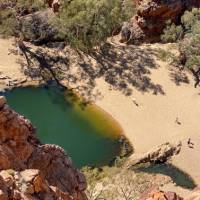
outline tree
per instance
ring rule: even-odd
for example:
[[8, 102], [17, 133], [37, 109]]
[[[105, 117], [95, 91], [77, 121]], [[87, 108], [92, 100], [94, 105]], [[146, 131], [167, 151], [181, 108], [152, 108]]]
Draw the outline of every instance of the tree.
[[0, 0], [0, 34], [1, 34], [4, 36], [12, 36], [18, 34], [20, 30], [20, 25], [19, 18], [26, 15], [40, 10], [46, 7], [43, 1], [39, 0], [8, 0], [6, 1]]
[[185, 29], [185, 35], [184, 40], [183, 40], [179, 43], [181, 55], [181, 59], [182, 59], [184, 65], [191, 71], [194, 76], [196, 80], [195, 87], [200, 84], [200, 42], [199, 44], [200, 38], [200, 9], [194, 9], [190, 12], [186, 11], [182, 18], [182, 22]]
[[[111, 35], [113, 30], [120, 27], [123, 21], [127, 18], [131, 11], [124, 12], [122, 8], [122, 0], [100, 0], [102, 1], [96, 0], [74, 0], [67, 3], [62, 3], [57, 19], [54, 24], [59, 31], [58, 37], [63, 40], [64, 40], [73, 47], [85, 51], [87, 51], [93, 47], [99, 45], [106, 40], [107, 37]], [[124, 5], [126, 6], [129, 5], [128, 2]]]
[[181, 25], [177, 26], [173, 23], [171, 24], [170, 20], [168, 23], [167, 21], [167, 25], [165, 29], [164, 30], [163, 36], [162, 34], [161, 37], [162, 42], [166, 43], [170, 42], [172, 42], [170, 43], [175, 42], [181, 39], [183, 35], [183, 29]]

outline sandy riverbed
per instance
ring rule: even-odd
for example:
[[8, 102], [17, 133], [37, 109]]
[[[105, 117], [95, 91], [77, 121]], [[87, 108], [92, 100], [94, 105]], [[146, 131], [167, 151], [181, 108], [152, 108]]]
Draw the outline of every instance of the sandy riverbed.
[[[189, 84], [184, 83], [178, 86], [171, 79], [168, 63], [156, 59], [156, 63], [160, 66], [156, 69], [152, 69], [150, 77], [152, 81], [161, 85], [166, 95], [155, 95], [151, 93], [142, 93], [133, 88], [133, 94], [129, 97], [122, 95], [121, 92], [109, 89], [109, 85], [102, 79], [98, 80], [98, 88], [104, 97], [95, 103], [110, 113], [111, 113], [113, 117], [119, 121], [126, 135], [134, 146], [136, 153], [141, 153], [149, 150], [157, 145], [167, 142], [173, 142], [182, 141], [183, 147], [180, 155], [173, 158], [172, 163], [186, 172], [193, 178], [198, 185], [200, 185], [200, 125], [199, 121], [200, 117], [200, 92], [199, 88], [195, 89], [194, 86], [194, 81], [190, 74], [186, 74], [189, 80]], [[187, 142], [190, 137], [194, 144], [194, 148], [189, 148]], [[154, 44], [153, 48], [157, 48], [159, 46]], [[137, 102], [138, 106], [137, 107], [133, 101]], [[179, 125], [176, 121], [180, 122]]]
[[[180, 154], [173, 159], [172, 163], [184, 170], [200, 185], [200, 133], [200, 125], [199, 121], [200, 117], [200, 90], [193, 87], [194, 83], [193, 79], [188, 73], [187, 75], [190, 82], [189, 84], [184, 83], [178, 86], [171, 79], [169, 68], [167, 63], [155, 58], [156, 65], [158, 65], [157, 69], [152, 68], [149, 77], [152, 81], [161, 86], [165, 94], [166, 95], [159, 94], [155, 95], [150, 92], [141, 92], [132, 87], [133, 91], [132, 96], [125, 96], [120, 91], [111, 89], [102, 76], [98, 81], [96, 87], [101, 93], [103, 98], [96, 100], [96, 104], [111, 114], [121, 125], [126, 135], [138, 153], [144, 152], [155, 146], [159, 145], [165, 142], [170, 142], [183, 141], [183, 149]], [[27, 78], [26, 77], [21, 70], [21, 66], [17, 62], [18, 56], [8, 55], [9, 50], [12, 46], [12, 40], [8, 40], [0, 39], [0, 75], [9, 77], [13, 79]], [[187, 141], [189, 137], [194, 144], [194, 148], [192, 149], [187, 146]], [[153, 49], [159, 46], [154, 44], [151, 48]], [[5, 87], [3, 83], [0, 83], [1, 87]], [[144, 45], [139, 48], [146, 48]], [[180, 124], [175, 123], [178, 120]]]

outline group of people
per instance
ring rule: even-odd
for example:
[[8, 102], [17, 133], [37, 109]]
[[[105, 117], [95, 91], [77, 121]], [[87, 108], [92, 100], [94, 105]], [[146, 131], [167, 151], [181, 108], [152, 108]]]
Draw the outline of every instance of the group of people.
[[[194, 144], [191, 140], [191, 139], [190, 137], [187, 141], [187, 145], [188, 147], [193, 149], [194, 148]], [[181, 122], [179, 120], [177, 116], [175, 122], [175, 123], [179, 125], [181, 125]]]
[[188, 147], [193, 149], [194, 148], [194, 144], [195, 143], [191, 142], [191, 138], [189, 138], [187, 142]]
[[[193, 149], [194, 148], [194, 144], [191, 140], [191, 139], [190, 137], [187, 141], [187, 145], [188, 147]], [[175, 122], [175, 123], [179, 125], [181, 125], [181, 122], [179, 120], [177, 116]]]

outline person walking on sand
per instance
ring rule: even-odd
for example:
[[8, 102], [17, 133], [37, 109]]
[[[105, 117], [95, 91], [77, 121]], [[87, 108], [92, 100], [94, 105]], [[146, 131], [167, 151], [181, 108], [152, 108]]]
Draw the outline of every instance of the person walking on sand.
[[132, 98], [133, 103], [138, 107], [139, 105], [136, 100], [135, 98]]
[[181, 122], [179, 120], [177, 116], [175, 122], [175, 123], [179, 125], [181, 125]]
[[191, 142], [191, 138], [189, 138], [187, 142], [188, 147], [190, 148], [194, 148], [194, 143]]

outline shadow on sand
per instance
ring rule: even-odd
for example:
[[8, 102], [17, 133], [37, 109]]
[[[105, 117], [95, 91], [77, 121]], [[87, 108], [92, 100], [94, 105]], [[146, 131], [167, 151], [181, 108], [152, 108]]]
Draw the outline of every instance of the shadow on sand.
[[163, 164], [161, 165], [150, 165], [139, 167], [134, 171], [136, 171], [148, 173], [155, 174], [162, 174], [171, 177], [172, 180], [175, 184], [184, 188], [191, 189], [193, 189], [198, 186], [196, 184], [194, 181], [188, 174], [174, 166], [170, 164]]
[[[149, 91], [155, 95], [164, 95], [165, 93], [161, 85], [154, 83], [151, 79], [151, 69], [155, 69], [159, 67], [156, 63], [154, 59], [155, 52], [149, 48], [145, 48], [143, 49], [137, 46], [129, 45], [131, 46], [123, 46], [107, 43], [102, 45], [99, 50], [91, 52], [90, 54], [78, 53], [74, 50], [66, 48], [62, 50], [62, 54], [52, 52], [52, 49], [44, 48], [34, 48], [30, 47], [26, 48], [24, 53], [26, 60], [20, 62], [23, 71], [29, 76], [33, 78], [41, 77], [49, 79], [49, 77], [55, 80], [59, 83], [63, 80], [65, 80], [69, 86], [74, 85], [71, 87], [76, 89], [82, 94], [87, 97], [94, 96], [93, 92], [95, 88], [97, 79], [102, 78], [109, 84], [111, 89], [117, 90], [128, 96], [132, 94], [132, 89], [134, 88], [144, 93]], [[55, 47], [53, 51], [58, 52]]]

